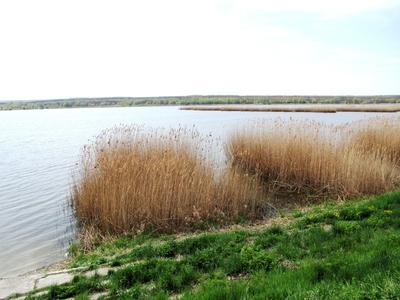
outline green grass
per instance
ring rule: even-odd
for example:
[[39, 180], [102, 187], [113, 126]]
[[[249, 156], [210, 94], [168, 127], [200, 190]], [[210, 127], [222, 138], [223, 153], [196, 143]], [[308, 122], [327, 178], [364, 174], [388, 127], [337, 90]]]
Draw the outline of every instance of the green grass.
[[400, 299], [400, 191], [387, 194], [359, 201], [351, 201], [340, 205], [332, 203], [317, 206], [305, 212], [291, 213], [289, 224], [258, 229], [245, 228], [241, 230], [204, 233], [187, 237], [165, 236], [158, 237], [146, 236], [119, 239], [101, 245], [89, 253], [81, 253], [77, 250], [72, 266], [88, 266], [95, 268], [101, 265], [120, 266], [104, 277], [96, 276], [92, 278], [76, 277], [72, 283], [51, 288], [49, 293], [37, 299], [76, 297], [86, 299], [92, 292], [107, 290], [109, 299], [164, 299], [177, 294], [184, 299]]

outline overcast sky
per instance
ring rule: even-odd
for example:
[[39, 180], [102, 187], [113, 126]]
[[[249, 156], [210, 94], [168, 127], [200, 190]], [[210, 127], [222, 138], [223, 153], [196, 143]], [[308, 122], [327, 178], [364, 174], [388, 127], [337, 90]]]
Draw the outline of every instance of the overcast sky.
[[162, 0], [158, 1], [88, 0], [10, 0], [0, 2], [0, 100], [65, 98], [74, 97], [147, 96], [208, 94], [276, 95], [309, 94], [329, 95], [346, 94], [400, 94], [400, 0], [246, 0], [218, 1]]

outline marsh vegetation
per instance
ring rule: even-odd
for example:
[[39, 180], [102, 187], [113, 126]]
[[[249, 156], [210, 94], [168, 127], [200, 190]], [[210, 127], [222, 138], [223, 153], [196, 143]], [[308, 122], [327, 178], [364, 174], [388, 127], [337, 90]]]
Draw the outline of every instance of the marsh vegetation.
[[104, 132], [98, 136], [95, 142], [84, 149], [80, 171], [72, 195], [74, 208], [77, 216], [85, 229], [93, 227], [103, 233], [130, 233], [148, 229], [166, 231], [187, 228], [191, 225], [207, 221], [225, 222], [243, 216], [256, 219], [262, 198], [261, 187], [257, 182], [256, 176], [245, 176], [233, 169], [226, 169], [217, 173], [217, 166], [207, 155], [212, 155], [207, 149], [212, 141], [202, 137], [194, 130], [181, 129], [167, 131], [147, 129], [134, 127], [119, 127]]
[[326, 199], [347, 199], [382, 193], [393, 190], [400, 186], [400, 138], [398, 134], [400, 127], [398, 118], [380, 118], [367, 122], [362, 121], [339, 126], [331, 126], [309, 121], [261, 121], [237, 131], [230, 136], [225, 146], [227, 161], [223, 166], [216, 163], [210, 146], [211, 140], [197, 133], [194, 129], [154, 130], [134, 126], [120, 127], [105, 131], [97, 137], [94, 143], [85, 147], [72, 194], [72, 201], [79, 224], [90, 235], [96, 232], [103, 234], [130, 234], [149, 230], [163, 232], [192, 229], [201, 224], [225, 224], [241, 218], [251, 221], [265, 217], [271, 207], [282, 207]]
[[398, 118], [379, 118], [374, 120], [355, 122], [340, 126], [329, 126], [317, 122], [301, 121], [274, 121], [258, 122], [239, 131], [232, 135], [227, 145], [227, 151], [231, 164], [249, 174], [255, 174], [272, 191], [280, 192], [284, 194], [308, 194], [312, 197], [322, 198], [326, 197], [345, 199], [380, 193], [394, 189], [400, 184], [399, 156], [400, 152], [400, 123]]

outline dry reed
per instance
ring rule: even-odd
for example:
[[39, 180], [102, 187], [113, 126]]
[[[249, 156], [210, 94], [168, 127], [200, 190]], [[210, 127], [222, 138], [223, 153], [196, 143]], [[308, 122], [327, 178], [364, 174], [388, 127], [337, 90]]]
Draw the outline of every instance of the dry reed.
[[194, 224], [210, 220], [227, 221], [244, 214], [250, 218], [255, 218], [260, 208], [261, 191], [256, 179], [231, 170], [227, 170], [216, 176], [215, 167], [204, 151], [198, 150], [207, 147], [207, 141], [201, 138], [195, 131], [182, 129], [165, 132], [161, 130], [148, 131], [139, 127], [118, 127], [104, 132], [98, 136], [94, 144], [84, 148], [81, 166], [72, 194], [72, 199], [78, 221], [83, 228], [96, 228], [103, 233], [133, 233], [148, 228], [160, 231], [168, 231], [184, 228]]
[[362, 152], [362, 153], [371, 154], [393, 163], [400, 167], [400, 118], [377, 118], [372, 121], [361, 121], [353, 127], [351, 137], [351, 142], [352, 146]]
[[193, 130], [180, 129], [167, 131], [157, 130], [148, 130], [138, 127], [118, 127], [104, 132], [96, 138], [94, 143], [84, 148], [81, 164], [72, 193], [72, 200], [78, 221], [83, 229], [87, 229], [91, 236], [98, 232], [103, 235], [137, 232], [147, 228], [153, 228], [158, 231], [171, 231], [188, 228], [195, 224], [210, 221], [227, 222], [239, 216], [258, 218], [266, 213], [265, 188], [272, 192], [286, 195], [315, 196], [319, 199], [328, 197], [345, 198], [376, 194], [400, 187], [400, 123], [398, 118], [388, 119], [381, 118], [369, 122], [363, 121], [338, 127], [330, 126], [310, 121], [264, 121], [245, 128], [231, 135], [226, 145], [229, 167], [220, 171], [209, 156], [213, 156], [210, 145], [213, 141], [205, 139]]
[[[328, 126], [313, 122], [299, 121], [284, 122], [277, 121], [275, 122], [265, 122], [238, 132], [232, 135], [226, 149], [232, 165], [241, 169], [245, 172], [260, 176], [271, 190], [288, 192], [307, 193], [345, 198], [380, 193], [392, 189], [398, 185], [400, 176], [399, 169], [384, 156], [375, 152], [369, 153], [361, 146], [356, 146], [350, 142], [349, 132], [340, 128]], [[395, 138], [396, 130], [387, 131], [387, 138], [379, 140], [383, 143], [390, 141], [390, 137]], [[373, 143], [377, 140], [368, 139]]]

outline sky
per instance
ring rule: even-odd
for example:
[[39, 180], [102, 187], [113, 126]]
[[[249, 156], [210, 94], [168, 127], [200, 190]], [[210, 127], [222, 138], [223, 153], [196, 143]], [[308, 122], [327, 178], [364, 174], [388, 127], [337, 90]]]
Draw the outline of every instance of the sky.
[[365, 95], [400, 94], [400, 0], [204, 0], [200, 1], [184, 0], [129, 0], [6, 0], [0, 2], [0, 100], [20, 100], [83, 97], [203, 95], [231, 94], [240, 95]]

